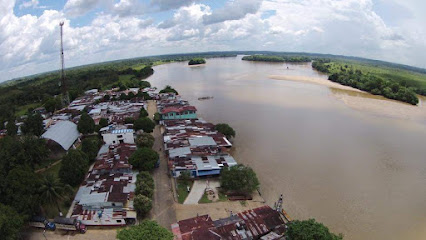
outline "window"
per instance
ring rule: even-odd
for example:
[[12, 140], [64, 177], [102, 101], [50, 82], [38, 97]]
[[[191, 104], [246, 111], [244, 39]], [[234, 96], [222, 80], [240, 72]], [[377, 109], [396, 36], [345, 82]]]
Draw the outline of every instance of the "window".
[[121, 138], [123, 137], [123, 135], [119, 135], [116, 137]]

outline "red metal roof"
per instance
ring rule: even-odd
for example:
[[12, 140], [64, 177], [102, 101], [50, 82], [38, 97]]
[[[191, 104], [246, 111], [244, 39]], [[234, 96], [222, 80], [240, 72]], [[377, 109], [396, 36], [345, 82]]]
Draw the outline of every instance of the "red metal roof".
[[177, 112], [179, 113], [185, 111], [197, 111], [197, 109], [193, 106], [184, 106], [182, 107], [170, 107], [166, 108], [161, 111], [161, 114], [165, 114], [171, 112]]

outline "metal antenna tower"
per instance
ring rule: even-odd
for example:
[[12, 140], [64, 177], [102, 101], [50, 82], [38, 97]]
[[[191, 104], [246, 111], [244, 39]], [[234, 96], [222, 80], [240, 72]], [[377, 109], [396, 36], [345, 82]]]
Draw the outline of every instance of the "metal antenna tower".
[[63, 103], [66, 107], [69, 103], [69, 97], [66, 84], [65, 77], [65, 69], [64, 58], [63, 39], [63, 28], [64, 22], [60, 22], [59, 24], [60, 28], [60, 40], [61, 38], [60, 47], [61, 66], [61, 81], [60, 83], [63, 96]]

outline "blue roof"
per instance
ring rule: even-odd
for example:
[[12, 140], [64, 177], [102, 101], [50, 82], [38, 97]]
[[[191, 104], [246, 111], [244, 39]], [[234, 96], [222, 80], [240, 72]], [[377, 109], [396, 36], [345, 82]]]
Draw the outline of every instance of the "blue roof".
[[112, 130], [111, 133], [115, 134], [128, 133], [132, 133], [135, 131], [132, 129], [115, 129], [117, 130]]

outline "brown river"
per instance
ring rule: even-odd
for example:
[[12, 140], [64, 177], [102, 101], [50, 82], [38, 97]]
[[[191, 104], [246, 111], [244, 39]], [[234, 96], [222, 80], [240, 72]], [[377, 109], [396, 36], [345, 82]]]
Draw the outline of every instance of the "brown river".
[[[292, 218], [301, 219], [314, 218], [328, 226], [334, 233], [343, 233], [346, 239], [397, 239], [426, 239], [426, 105], [422, 102], [417, 107], [387, 100], [364, 93], [330, 85], [325, 76], [313, 70], [309, 64], [258, 63], [242, 61], [240, 56], [235, 58], [207, 59], [207, 65], [189, 67], [186, 62], [156, 66], [154, 75], [147, 79], [158, 89], [171, 84], [184, 98], [197, 107], [199, 116], [213, 123], [228, 122], [236, 131], [232, 153], [238, 162], [251, 166], [256, 172], [261, 184], [260, 190], [267, 203], [272, 206], [282, 192], [284, 196], [284, 208]], [[213, 99], [200, 101], [198, 97], [213, 96]]]

